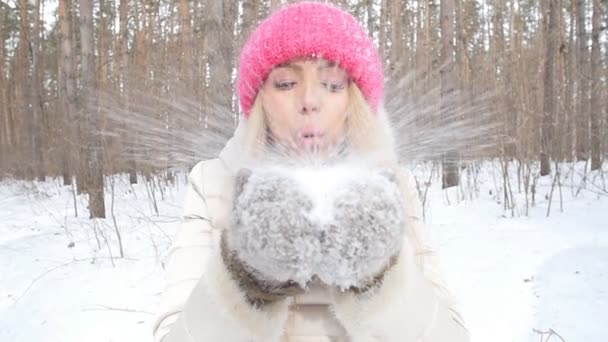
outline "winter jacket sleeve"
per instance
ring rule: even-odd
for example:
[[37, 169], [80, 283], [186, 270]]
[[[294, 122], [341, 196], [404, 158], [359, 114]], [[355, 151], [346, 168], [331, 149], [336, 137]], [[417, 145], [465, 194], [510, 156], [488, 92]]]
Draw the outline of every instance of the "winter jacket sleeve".
[[403, 246], [395, 264], [386, 271], [379, 286], [363, 293], [347, 292], [337, 294], [335, 300], [335, 312], [337, 317], [349, 332], [352, 341], [380, 341], [465, 342], [470, 340], [468, 332], [449, 292], [441, 279], [435, 253], [429, 245], [421, 215], [421, 206], [417, 196], [413, 179], [409, 174], [400, 173], [400, 181], [405, 204], [407, 232]]
[[[202, 161], [191, 170], [184, 208], [183, 219], [167, 257], [166, 274], [166, 287], [162, 293], [159, 313], [153, 327], [154, 342], [224, 341], [243, 341], [258, 336], [260, 341], [274, 339], [287, 316], [287, 303], [279, 302], [261, 309], [256, 309], [247, 302], [244, 294], [238, 287], [227, 270], [220, 255], [219, 238], [221, 234], [218, 228], [214, 226], [209, 210], [210, 197], [204, 187], [205, 172], [225, 172], [224, 168], [219, 168], [215, 165], [219, 160]], [[220, 203], [223, 207], [225, 199], [213, 198], [214, 203]]]
[[210, 255], [213, 243], [212, 228], [201, 186], [195, 181], [203, 171], [204, 166], [202, 161], [192, 169], [189, 178], [189, 183], [186, 195], [182, 220], [177, 232], [176, 237], [169, 250], [166, 260], [166, 285], [161, 297], [160, 309], [153, 328], [154, 336], [154, 341], [168, 341], [163, 339], [174, 326], [190, 294], [196, 285], [204, 271], [204, 266]]

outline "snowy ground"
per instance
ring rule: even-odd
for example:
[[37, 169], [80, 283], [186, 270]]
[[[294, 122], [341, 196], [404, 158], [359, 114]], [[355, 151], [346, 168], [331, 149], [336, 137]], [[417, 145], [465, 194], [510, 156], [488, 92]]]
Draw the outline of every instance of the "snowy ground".
[[[529, 216], [523, 216], [525, 204], [523, 195], [518, 193], [516, 179], [511, 179], [515, 196], [515, 215], [503, 210], [502, 201], [495, 195], [501, 192], [502, 182], [497, 165], [486, 164], [477, 177], [477, 190], [471, 184], [448, 191], [441, 191], [435, 176], [427, 198], [427, 221], [432, 227], [450, 285], [461, 300], [461, 305], [475, 342], [500, 341], [540, 341], [542, 336], [535, 332], [553, 330], [567, 341], [606, 341], [608, 327], [604, 322], [608, 314], [608, 194], [599, 176], [594, 178], [575, 196], [583, 166], [563, 167], [563, 212], [560, 212], [558, 189], [554, 194], [550, 217], [546, 217], [551, 178], [541, 179], [537, 187], [536, 206], [530, 208]], [[177, 226], [185, 179], [179, 179], [177, 186], [144, 185], [129, 186], [124, 178], [115, 177], [114, 213], [123, 241], [125, 257], [120, 259], [113, 219], [89, 221], [83, 198], [77, 198], [79, 218], [74, 218], [74, 203], [70, 189], [61, 187], [59, 182], [33, 183], [5, 180], [0, 183], [0, 301], [0, 341], [150, 341], [152, 318], [163, 283], [162, 260]], [[422, 191], [429, 169], [416, 169]], [[560, 338], [546, 336], [542, 341], [559, 342]], [[107, 207], [110, 212], [112, 195], [107, 195]], [[152, 193], [156, 199], [158, 215], [153, 204]], [[474, 178], [465, 178], [465, 184]]]

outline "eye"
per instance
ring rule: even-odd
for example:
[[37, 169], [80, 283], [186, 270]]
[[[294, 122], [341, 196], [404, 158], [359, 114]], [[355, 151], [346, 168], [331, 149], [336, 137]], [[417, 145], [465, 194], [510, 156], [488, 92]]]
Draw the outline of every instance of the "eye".
[[293, 86], [297, 83], [294, 81], [287, 80], [284, 80], [280, 81], [276, 81], [274, 82], [274, 86], [276, 89], [283, 90], [288, 90], [293, 88]]
[[344, 89], [344, 83], [336, 82], [322, 82], [321, 84], [331, 92], [339, 92], [340, 90]]

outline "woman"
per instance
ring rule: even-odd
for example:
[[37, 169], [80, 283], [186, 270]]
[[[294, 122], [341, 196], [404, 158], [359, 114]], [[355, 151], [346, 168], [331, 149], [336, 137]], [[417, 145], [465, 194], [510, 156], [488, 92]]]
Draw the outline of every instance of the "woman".
[[[161, 299], [161, 309], [154, 327], [155, 340], [164, 342], [211, 341], [469, 341], [468, 333], [437, 271], [434, 251], [429, 248], [421, 218], [419, 204], [411, 178], [398, 168], [390, 126], [382, 106], [383, 78], [381, 61], [375, 48], [363, 29], [351, 15], [331, 5], [312, 2], [302, 2], [285, 7], [260, 24], [244, 46], [240, 60], [238, 81], [239, 99], [244, 116], [231, 139], [217, 158], [198, 163], [191, 172], [183, 222], [168, 256], [167, 285]], [[251, 171], [244, 171], [273, 156], [289, 159], [332, 161], [346, 151], [392, 172], [388, 179], [397, 185], [405, 216], [398, 248], [382, 265], [358, 278], [337, 278], [326, 268], [325, 275], [299, 279], [268, 276], [268, 268], [259, 267], [261, 258], [252, 257], [239, 247], [235, 224], [240, 207]], [[285, 197], [275, 202], [279, 206], [304, 196], [302, 192], [295, 194], [288, 186], [279, 191]], [[278, 186], [280, 179], [267, 184]]]

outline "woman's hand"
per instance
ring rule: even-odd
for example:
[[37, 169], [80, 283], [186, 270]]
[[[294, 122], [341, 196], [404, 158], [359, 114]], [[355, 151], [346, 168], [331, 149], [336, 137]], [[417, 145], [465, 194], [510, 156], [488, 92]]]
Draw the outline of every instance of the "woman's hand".
[[299, 294], [304, 292], [303, 287], [292, 281], [282, 282], [266, 277], [243, 261], [239, 257], [237, 251], [229, 249], [226, 245], [226, 234], [223, 234], [221, 244], [221, 255], [224, 263], [232, 276], [237, 282], [239, 286], [245, 293], [248, 301], [253, 305], [259, 307], [276, 301], [288, 296]]
[[[268, 300], [285, 295], [303, 292], [308, 282], [316, 277], [324, 284], [346, 290], [365, 291], [380, 281], [383, 274], [395, 261], [401, 246], [405, 218], [404, 209], [397, 179], [393, 173], [386, 171], [355, 172], [355, 176], [349, 175], [335, 184], [331, 190], [318, 189], [330, 198], [324, 203], [314, 203], [311, 196], [317, 189], [302, 190], [302, 181], [296, 181], [286, 169], [253, 170], [241, 170], [235, 179], [234, 205], [231, 230], [224, 232], [222, 244], [224, 259], [232, 273], [253, 297]], [[324, 171], [320, 170], [314, 177], [322, 177]], [[312, 180], [308, 186], [320, 186]], [[323, 196], [313, 196], [317, 199]]]
[[333, 222], [327, 225], [325, 231], [325, 238], [321, 245], [323, 256], [323, 262], [318, 270], [318, 276], [325, 283], [344, 289], [359, 291], [365, 291], [381, 281], [383, 273], [395, 263], [402, 244], [402, 239], [405, 227], [405, 211], [397, 177], [390, 171], [383, 170], [366, 173], [361, 177], [352, 178], [338, 190], [333, 200]]
[[315, 229], [309, 215], [313, 205], [311, 200], [299, 190], [295, 181], [282, 172], [273, 169], [252, 171], [244, 168], [237, 175], [235, 180], [234, 199], [231, 229], [224, 232], [222, 239], [222, 253], [225, 262], [233, 275], [252, 298], [267, 301], [275, 300], [287, 295], [291, 295], [303, 292], [307, 282], [311, 279], [313, 251], [310, 242], [315, 239]]

